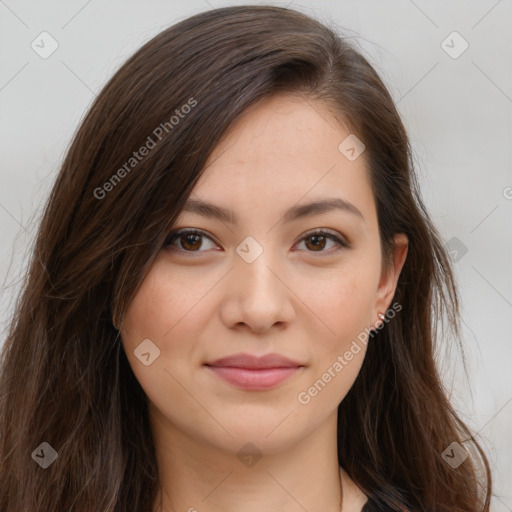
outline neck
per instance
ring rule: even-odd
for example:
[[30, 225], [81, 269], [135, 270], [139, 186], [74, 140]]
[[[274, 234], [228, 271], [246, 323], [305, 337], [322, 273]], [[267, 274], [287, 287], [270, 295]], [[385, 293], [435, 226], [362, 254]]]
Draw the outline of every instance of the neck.
[[189, 511], [194, 512], [238, 512], [242, 503], [244, 512], [278, 511], [283, 512], [302, 512], [306, 510], [321, 510], [325, 512], [341, 512], [343, 497], [336, 443], [337, 411], [310, 435], [286, 446], [273, 446], [263, 437], [253, 443], [257, 448], [239, 450], [248, 440], [230, 440], [227, 446], [209, 445], [208, 440], [192, 438], [189, 432], [184, 432], [167, 421], [156, 409], [151, 409], [150, 416], [159, 469], [160, 485], [153, 512]]

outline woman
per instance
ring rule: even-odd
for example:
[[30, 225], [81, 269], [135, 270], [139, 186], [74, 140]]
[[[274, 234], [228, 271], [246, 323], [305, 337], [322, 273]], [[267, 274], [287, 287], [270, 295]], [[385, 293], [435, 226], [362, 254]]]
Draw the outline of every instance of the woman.
[[433, 360], [438, 322], [445, 315], [458, 335], [458, 299], [452, 271], [440, 237], [420, 200], [408, 139], [389, 93], [368, 61], [332, 29], [294, 10], [263, 6], [237, 6], [200, 13], [161, 32], [127, 61], [102, 90], [73, 139], [44, 212], [27, 278], [5, 345], [1, 379], [0, 510], [5, 511], [249, 511], [489, 511], [491, 480], [487, 457], [449, 403]]

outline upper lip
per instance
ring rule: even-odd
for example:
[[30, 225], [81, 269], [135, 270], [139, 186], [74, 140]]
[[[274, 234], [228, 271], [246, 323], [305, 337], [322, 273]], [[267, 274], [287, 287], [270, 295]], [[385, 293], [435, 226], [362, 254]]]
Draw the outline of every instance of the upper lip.
[[239, 368], [256, 369], [280, 368], [293, 367], [299, 367], [304, 365], [279, 354], [275, 353], [268, 354], [260, 357], [249, 354], [239, 353], [212, 361], [204, 364], [210, 366], [235, 367]]

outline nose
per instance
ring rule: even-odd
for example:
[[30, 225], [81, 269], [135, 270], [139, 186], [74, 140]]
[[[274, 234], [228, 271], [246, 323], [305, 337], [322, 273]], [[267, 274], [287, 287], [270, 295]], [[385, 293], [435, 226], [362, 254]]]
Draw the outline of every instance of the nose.
[[264, 333], [274, 326], [282, 328], [294, 320], [295, 312], [293, 304], [294, 294], [287, 283], [282, 267], [269, 257], [270, 251], [265, 250], [258, 258], [250, 263], [237, 255], [234, 262], [234, 267], [228, 275], [228, 284], [225, 290], [225, 297], [222, 305], [221, 316], [224, 324], [230, 328], [240, 327], [240, 325], [244, 325], [252, 331], [258, 333]]

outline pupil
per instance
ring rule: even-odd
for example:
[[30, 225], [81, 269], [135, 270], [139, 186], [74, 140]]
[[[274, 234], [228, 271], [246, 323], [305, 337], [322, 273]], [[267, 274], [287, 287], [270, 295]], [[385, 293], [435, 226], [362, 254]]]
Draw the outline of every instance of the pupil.
[[[193, 234], [189, 234], [187, 235], [183, 235], [182, 237], [182, 241], [183, 239], [185, 240], [185, 244], [181, 244], [186, 248], [187, 248], [186, 245], [192, 245], [192, 246], [197, 245], [200, 239], [200, 236], [198, 235]], [[193, 241], [191, 244], [187, 243], [192, 239], [193, 240], [195, 239], [195, 244]], [[196, 248], [198, 247], [194, 247], [192, 248]]]
[[[321, 235], [312, 235], [310, 238], [310, 240], [315, 240], [315, 242], [313, 244], [314, 247], [318, 248], [318, 247], [322, 248], [323, 246], [321, 245], [325, 237]], [[321, 239], [320, 245], [318, 244], [318, 240]]]

